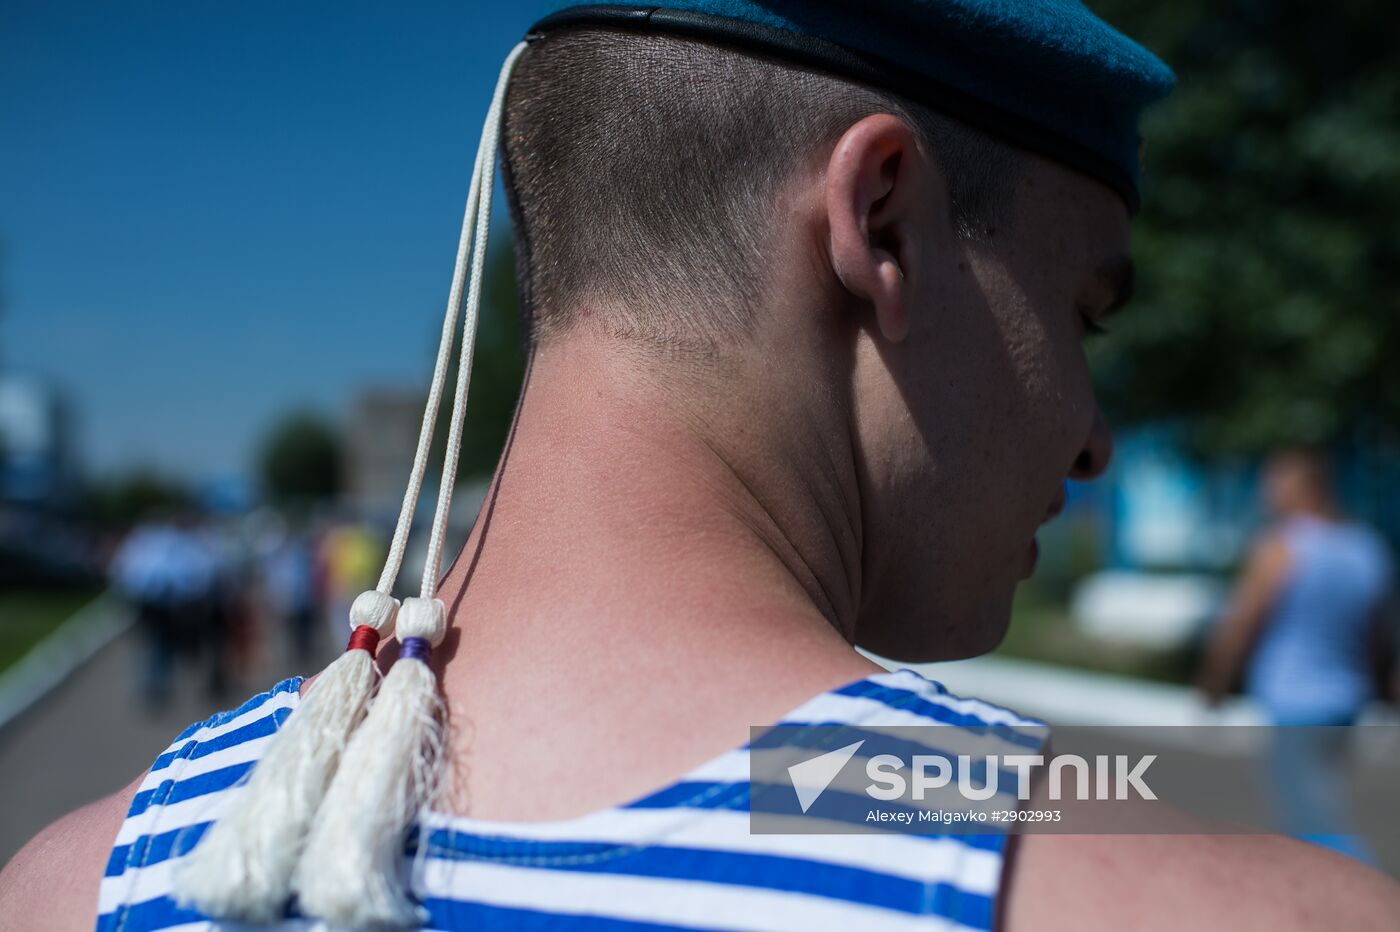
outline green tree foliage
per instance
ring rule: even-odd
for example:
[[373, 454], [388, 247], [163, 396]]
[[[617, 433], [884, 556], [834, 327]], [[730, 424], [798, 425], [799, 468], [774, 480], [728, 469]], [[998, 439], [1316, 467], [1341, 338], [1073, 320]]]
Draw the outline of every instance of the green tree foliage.
[[1400, 73], [1394, 47], [1400, 32], [1400, 6], [1345, 0], [1321, 6], [1301, 0], [1177, 0], [1149, 3], [1126, 0], [1089, 0], [1095, 11], [1158, 53], [1178, 72], [1179, 87], [1145, 122], [1145, 201], [1134, 230], [1139, 298], [1092, 354], [1103, 403], [1118, 424], [1164, 417], [1183, 421], [1198, 451], [1255, 453], [1283, 441], [1315, 441], [1395, 447], [1400, 419], [1400, 368], [1390, 358], [1400, 346]]
[[114, 530], [127, 528], [156, 513], [178, 511], [190, 508], [194, 503], [194, 496], [183, 484], [148, 470], [139, 470], [127, 474], [88, 483], [83, 490], [81, 512], [100, 527]]
[[342, 489], [343, 457], [341, 439], [335, 427], [317, 414], [300, 411], [287, 416], [277, 423], [264, 441], [258, 461], [260, 479], [265, 493], [271, 501], [284, 505], [306, 505], [331, 499]]

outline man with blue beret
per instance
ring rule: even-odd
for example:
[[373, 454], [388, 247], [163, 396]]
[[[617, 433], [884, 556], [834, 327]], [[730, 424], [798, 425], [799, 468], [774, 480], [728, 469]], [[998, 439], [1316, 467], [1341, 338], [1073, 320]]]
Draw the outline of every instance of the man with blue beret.
[[[724, 929], [1375, 929], [1393, 927], [1400, 895], [1384, 875], [1298, 843], [1273, 837], [751, 833], [749, 727], [778, 722], [854, 725], [942, 724], [950, 735], [1034, 734], [1036, 722], [945, 688], [907, 666], [890, 671], [854, 648], [902, 663], [968, 658], [992, 649], [1004, 636], [1015, 586], [1035, 569], [1037, 529], [1063, 509], [1066, 480], [1090, 481], [1105, 471], [1113, 443], [1092, 388], [1081, 343], [1132, 295], [1129, 222], [1139, 206], [1140, 113], [1174, 82], [1168, 67], [1073, 0], [682, 0], [662, 5], [568, 5], [532, 26], [503, 96], [501, 152], [531, 357], [515, 424], [480, 518], [440, 588], [450, 628], [434, 661], [448, 708], [452, 792], [421, 815], [411, 885], [431, 928]], [[90, 927], [99, 875], [103, 922], [121, 929], [211, 928], [206, 917], [173, 905], [168, 866], [219, 813], [229, 791], [207, 759], [255, 761], [261, 745], [214, 718], [176, 750], [200, 776], [159, 783], [162, 800], [132, 799], [142, 781], [54, 825], [7, 870], [0, 906], [22, 929]], [[260, 700], [290, 708], [296, 690]]]

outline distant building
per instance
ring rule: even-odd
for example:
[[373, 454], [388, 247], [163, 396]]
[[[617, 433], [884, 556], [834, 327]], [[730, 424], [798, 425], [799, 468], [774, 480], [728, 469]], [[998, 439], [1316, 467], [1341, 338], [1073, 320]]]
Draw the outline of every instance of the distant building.
[[424, 398], [417, 392], [379, 389], [362, 392], [352, 404], [346, 432], [346, 490], [350, 505], [361, 515], [371, 520], [392, 522], [397, 515], [411, 470], [424, 408]]
[[[346, 503], [359, 517], [387, 531], [397, 519], [412, 466], [423, 415], [424, 397], [412, 392], [379, 389], [361, 393], [352, 404], [345, 436]], [[430, 461], [415, 516], [415, 529], [409, 538], [398, 589], [401, 595], [411, 594], [422, 572], [437, 495], [441, 466], [442, 438], [435, 438], [436, 457]], [[457, 482], [445, 539], [444, 561], [449, 562], [464, 542], [484, 500], [490, 478], [462, 478]]]
[[71, 497], [77, 476], [71, 433], [70, 411], [58, 392], [36, 380], [12, 374], [0, 374], [0, 501], [16, 505], [41, 507], [61, 505]]
[[38, 380], [0, 372], [0, 587], [94, 582], [100, 572], [91, 537], [72, 517], [79, 480], [71, 437], [70, 408], [58, 392]]

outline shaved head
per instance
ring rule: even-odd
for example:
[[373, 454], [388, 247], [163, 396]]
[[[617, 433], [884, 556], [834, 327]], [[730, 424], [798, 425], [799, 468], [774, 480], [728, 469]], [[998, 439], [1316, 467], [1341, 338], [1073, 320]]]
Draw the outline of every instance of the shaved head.
[[695, 40], [586, 28], [551, 34], [532, 44], [518, 65], [505, 102], [504, 177], [516, 235], [522, 305], [532, 342], [547, 342], [566, 334], [586, 318], [610, 334], [679, 351], [707, 353], [748, 333], [766, 280], [781, 185], [799, 167], [816, 164], [846, 128], [871, 113], [892, 113], [906, 120], [948, 179], [950, 212], [959, 236], [989, 240], [1007, 220], [1020, 155], [1017, 150], [896, 95], [786, 63]]

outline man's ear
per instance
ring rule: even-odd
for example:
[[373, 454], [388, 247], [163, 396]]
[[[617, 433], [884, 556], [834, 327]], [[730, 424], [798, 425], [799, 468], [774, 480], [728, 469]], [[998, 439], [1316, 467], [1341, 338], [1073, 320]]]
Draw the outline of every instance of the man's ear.
[[838, 140], [827, 165], [825, 195], [833, 271], [848, 291], [873, 306], [882, 336], [894, 342], [902, 339], [908, 331], [913, 287], [920, 274], [921, 251], [938, 232], [929, 228], [933, 218], [946, 216], [945, 191], [941, 175], [936, 176], [920, 154], [914, 133], [905, 121], [891, 114], [874, 114], [852, 125]]

